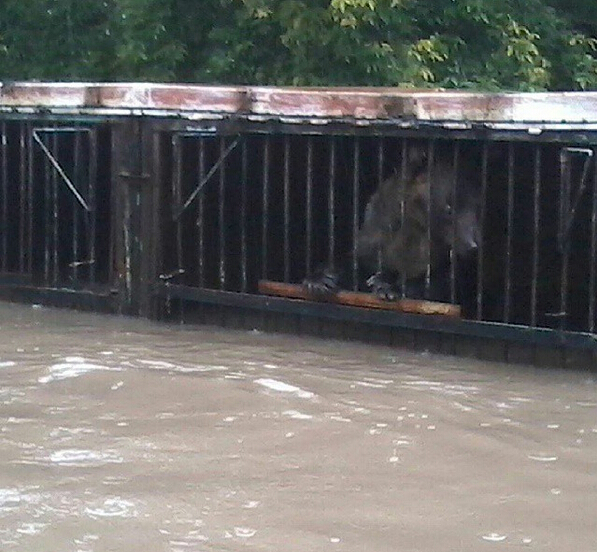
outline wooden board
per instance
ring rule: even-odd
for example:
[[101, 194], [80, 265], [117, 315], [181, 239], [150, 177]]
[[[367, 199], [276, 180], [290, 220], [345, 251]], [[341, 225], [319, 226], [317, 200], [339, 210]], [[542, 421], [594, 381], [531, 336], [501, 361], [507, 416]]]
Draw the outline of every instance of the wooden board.
[[290, 298], [330, 303], [367, 308], [397, 311], [407, 313], [439, 315], [453, 317], [460, 317], [461, 310], [459, 305], [421, 300], [409, 299], [400, 299], [396, 301], [385, 301], [369, 293], [342, 291], [322, 297], [308, 293], [302, 285], [264, 280], [260, 280], [258, 284], [260, 294]]

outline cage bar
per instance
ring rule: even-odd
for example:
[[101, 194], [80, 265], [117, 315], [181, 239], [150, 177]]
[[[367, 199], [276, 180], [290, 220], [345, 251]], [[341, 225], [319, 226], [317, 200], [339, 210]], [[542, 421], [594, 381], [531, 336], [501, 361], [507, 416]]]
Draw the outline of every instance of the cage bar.
[[[408, 151], [408, 143], [406, 138], [402, 138], [401, 143], [401, 152], [400, 175], [402, 192], [400, 202], [400, 220], [402, 225], [405, 218], [405, 191], [407, 183], [407, 176], [410, 171]], [[406, 296], [406, 277], [404, 273], [400, 274], [401, 288], [401, 297], [403, 300]], [[381, 257], [381, 252], [379, 254]]]
[[[377, 188], [380, 188], [384, 180], [384, 142], [383, 138], [378, 139], [377, 158]], [[377, 273], [381, 275], [383, 268], [383, 264], [382, 253], [381, 248], [378, 248], [377, 255]]]
[[328, 230], [329, 234], [328, 243], [328, 262], [329, 266], [335, 266], [335, 252], [336, 248], [335, 241], [335, 220], [336, 216], [335, 211], [335, 198], [336, 176], [336, 137], [332, 135], [330, 144], [329, 163], [328, 188], [329, 192], [328, 197]]
[[182, 222], [182, 217], [175, 216], [181, 211], [182, 197], [182, 172], [183, 142], [180, 134], [176, 134], [172, 137], [173, 155], [173, 172], [171, 180], [172, 184], [172, 214], [175, 221], [175, 229], [176, 237], [175, 241], [176, 261], [177, 265], [173, 273], [178, 273], [184, 268], [183, 251], [183, 242], [182, 235], [183, 231]]
[[284, 153], [283, 196], [283, 245], [284, 249], [283, 253], [284, 271], [284, 282], [289, 282], [290, 278], [290, 136], [284, 135]]
[[[226, 169], [225, 164], [223, 161], [219, 167], [219, 216], [218, 220], [219, 224], [219, 284], [220, 290], [226, 290], [226, 262], [225, 258], [226, 250], [226, 223], [225, 219], [226, 183]], [[220, 137], [219, 144], [220, 160], [225, 159], [225, 137]]]
[[243, 293], [247, 291], [248, 287], [247, 260], [247, 181], [248, 177], [247, 142], [244, 140], [241, 147], [241, 209], [240, 217], [241, 231], [241, 290]]
[[588, 321], [587, 328], [590, 333], [595, 333], [595, 308], [597, 299], [596, 294], [596, 282], [597, 242], [597, 150], [594, 149], [593, 180], [592, 200], [591, 205], [590, 234], [589, 271], [589, 284]]
[[360, 204], [359, 200], [360, 182], [360, 147], [359, 138], [355, 137], [354, 141], [353, 158], [353, 178], [352, 197], [353, 201], [352, 218], [352, 288], [355, 292], [359, 287], [358, 269], [357, 240], [359, 225], [359, 212]]
[[95, 284], [97, 271], [96, 262], [96, 250], [97, 208], [96, 193], [98, 182], [98, 137], [96, 131], [92, 131], [88, 133], [89, 141], [88, 194], [89, 209], [85, 214], [89, 221], [88, 229], [89, 257], [89, 280], [91, 284]]
[[[205, 194], [200, 192], [198, 200], [198, 209], [196, 223], [198, 238], [197, 256], [198, 270], [198, 284], [201, 288], [205, 286], [205, 203]], [[199, 182], [203, 182], [205, 178], [205, 138], [200, 137], [198, 143], [198, 165], [197, 169]]]
[[1, 136], [1, 147], [2, 163], [1, 168], [2, 190], [2, 219], [1, 223], [2, 235], [2, 255], [1, 268], [3, 272], [6, 272], [8, 261], [8, 203], [9, 199], [8, 192], [8, 140], [6, 123], [4, 120], [0, 128]]
[[483, 141], [482, 148], [481, 185], [481, 207], [479, 213], [479, 233], [481, 237], [477, 254], [476, 302], [476, 319], [479, 321], [483, 319], [484, 280], [485, 231], [486, 209], [487, 198], [488, 176], [489, 145], [487, 141]]
[[268, 215], [269, 209], [269, 179], [270, 157], [270, 137], [266, 136], [263, 145], [262, 187], [262, 219], [261, 254], [261, 276], [264, 280], [268, 278], [268, 245], [269, 219]]
[[308, 135], [307, 140], [306, 178], [306, 256], [305, 260], [306, 268], [306, 274], [307, 278], [311, 278], [312, 274], [312, 263], [313, 221], [313, 137]]
[[531, 295], [531, 310], [530, 325], [535, 328], [537, 324], [537, 290], [539, 275], [539, 245], [540, 223], [540, 207], [541, 185], [541, 149], [540, 145], [536, 145], [534, 149], [534, 167], [533, 190], [533, 235], [532, 268]]
[[427, 156], [427, 195], [428, 199], [427, 204], [427, 242], [428, 246], [427, 253], [427, 262], [425, 274], [425, 297], [429, 298], [431, 290], [431, 283], [432, 271], [431, 264], [434, 245], [432, 238], [432, 227], [435, 223], [432, 217], [432, 199], [435, 156], [435, 140], [432, 139], [428, 141]]
[[[79, 206], [76, 197], [73, 195], [71, 199], [72, 219], [72, 254], [70, 266], [73, 281], [78, 284], [79, 276], [79, 268], [80, 264], [79, 251]], [[81, 158], [81, 136], [80, 132], [74, 132], [74, 139], [73, 164], [73, 180], [76, 187], [80, 182]]]
[[454, 304], [457, 300], [456, 272], [457, 266], [457, 256], [455, 252], [455, 245], [457, 233], [457, 215], [459, 206], [457, 189], [459, 184], [460, 142], [455, 142], [453, 146], [453, 176], [451, 189], [450, 193], [451, 197], [451, 209], [452, 243], [450, 244], [449, 261], [450, 295], [450, 302]]
[[515, 176], [514, 172], [515, 160], [514, 144], [508, 143], [508, 167], [507, 171], [508, 185], [507, 208], [507, 225], [506, 248], [506, 265], [505, 276], [503, 321], [507, 323], [510, 321], [512, 264], [512, 246], [514, 227], [514, 190]]
[[27, 249], [25, 232], [26, 224], [26, 200], [27, 180], [26, 163], [27, 155], [26, 124], [20, 124], [19, 127], [19, 260], [18, 269], [23, 275], [26, 271], [25, 259], [31, 256], [30, 250]]

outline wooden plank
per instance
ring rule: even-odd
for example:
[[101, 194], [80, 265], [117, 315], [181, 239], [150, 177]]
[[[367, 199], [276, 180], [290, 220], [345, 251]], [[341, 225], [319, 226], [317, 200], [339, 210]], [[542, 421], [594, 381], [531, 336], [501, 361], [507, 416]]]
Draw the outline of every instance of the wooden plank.
[[260, 280], [258, 284], [260, 294], [290, 298], [331, 303], [366, 308], [396, 311], [406, 313], [418, 314], [439, 315], [451, 317], [460, 317], [461, 310], [459, 305], [411, 299], [400, 299], [396, 301], [385, 301], [369, 293], [342, 291], [322, 297], [311, 294], [300, 284], [290, 284], [265, 280]]

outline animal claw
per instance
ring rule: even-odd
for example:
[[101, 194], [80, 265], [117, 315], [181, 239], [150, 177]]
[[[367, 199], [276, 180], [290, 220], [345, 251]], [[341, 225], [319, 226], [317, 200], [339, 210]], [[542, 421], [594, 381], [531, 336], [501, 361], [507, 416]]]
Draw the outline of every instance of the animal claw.
[[330, 295], [334, 295], [339, 291], [338, 276], [335, 272], [329, 269], [325, 269], [321, 271], [320, 276], [314, 279], [304, 279], [302, 285], [308, 294], [318, 297], [329, 297]]
[[395, 291], [393, 290], [392, 285], [385, 281], [382, 277], [380, 273], [375, 273], [367, 279], [366, 284], [371, 290], [371, 291], [375, 296], [384, 301], [396, 301], [398, 297]]

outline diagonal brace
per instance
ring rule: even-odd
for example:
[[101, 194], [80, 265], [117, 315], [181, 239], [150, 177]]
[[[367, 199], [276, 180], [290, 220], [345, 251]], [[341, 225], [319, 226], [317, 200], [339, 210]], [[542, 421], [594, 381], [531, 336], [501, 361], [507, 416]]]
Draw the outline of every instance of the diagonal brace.
[[92, 210], [73, 184], [60, 165], [38, 135], [37, 131], [33, 130], [33, 139], [38, 143], [42, 150], [56, 170], [60, 175], [72, 193], [80, 204], [87, 212], [91, 212]]
[[[568, 147], [562, 149], [560, 161], [561, 165], [563, 199], [560, 208], [560, 222], [559, 243], [560, 251], [564, 251], [568, 245], [571, 230], [580, 200], [586, 188], [586, 182], [589, 168], [593, 155], [593, 150], [588, 148]], [[584, 157], [582, 172], [580, 176], [580, 182], [574, 198], [571, 198], [572, 191], [571, 186], [571, 159], [572, 155], [578, 155]]]
[[178, 221], [184, 212], [190, 205], [198, 195], [208, 181], [215, 173], [226, 159], [230, 153], [234, 150], [241, 140], [241, 136], [238, 134], [234, 141], [229, 145], [216, 162], [202, 179], [175, 216], [173, 218], [174, 221]]

